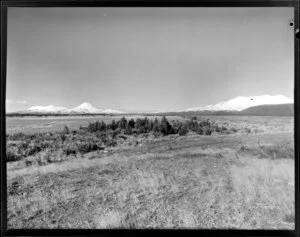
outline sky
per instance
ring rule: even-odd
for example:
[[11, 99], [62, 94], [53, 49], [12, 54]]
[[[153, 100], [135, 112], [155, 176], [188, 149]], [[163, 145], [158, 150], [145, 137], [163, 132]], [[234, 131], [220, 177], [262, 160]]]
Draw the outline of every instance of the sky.
[[289, 23], [293, 18], [293, 8], [267, 7], [263, 8], [8, 8], [6, 112], [23, 110], [32, 106], [42, 106], [51, 105], [72, 108], [86, 101], [101, 109], [119, 109], [133, 111], [162, 111], [179, 110], [213, 104], [240, 96], [276, 95], [281, 94], [293, 99], [294, 83], [294, 35]]

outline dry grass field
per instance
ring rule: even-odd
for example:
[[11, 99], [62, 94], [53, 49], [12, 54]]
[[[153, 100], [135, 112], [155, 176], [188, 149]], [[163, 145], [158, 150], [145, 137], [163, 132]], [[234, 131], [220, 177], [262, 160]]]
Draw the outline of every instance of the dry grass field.
[[247, 128], [253, 130], [251, 131], [256, 133], [289, 132], [294, 132], [294, 117], [284, 116], [208, 116], [201, 116], [201, 118], [206, 119], [211, 119], [215, 121], [219, 124], [222, 124], [228, 127], [233, 127], [240, 130]]
[[[205, 136], [189, 133], [185, 136], [173, 135], [158, 137], [144, 136], [130, 137], [118, 146], [100, 152], [96, 151], [81, 155], [75, 155], [61, 162], [26, 166], [26, 159], [7, 163], [8, 199], [8, 229], [27, 228], [33, 229], [48, 228], [77, 228], [81, 229], [108, 228], [143, 228], [242, 229], [295, 229], [294, 169], [293, 117], [209, 117], [219, 123], [223, 123], [227, 126], [236, 127], [241, 131], [246, 127], [251, 128], [251, 132], [238, 132], [234, 134]], [[8, 122], [8, 130], [14, 128]], [[125, 145], [130, 142], [136, 145]], [[34, 126], [33, 122], [28, 126]]]

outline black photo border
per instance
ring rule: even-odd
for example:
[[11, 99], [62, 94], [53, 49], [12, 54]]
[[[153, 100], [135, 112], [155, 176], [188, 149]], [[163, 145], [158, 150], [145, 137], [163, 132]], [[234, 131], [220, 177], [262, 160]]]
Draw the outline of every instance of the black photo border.
[[171, 235], [212, 236], [299, 236], [299, 159], [299, 136], [300, 132], [299, 123], [300, 108], [299, 71], [299, 33], [294, 38], [294, 119], [295, 171], [295, 230], [241, 230], [233, 229], [225, 230], [218, 229], [192, 230], [188, 229], [172, 230], [153, 229], [141, 230], [128, 230], [118, 229], [106, 230], [46, 229], [23, 229], [7, 230], [7, 201], [6, 158], [6, 114], [5, 110], [6, 88], [7, 43], [7, 16], [8, 8], [15, 7], [292, 7], [294, 10], [294, 33], [299, 32], [299, 4], [299, 0], [207, 0], [61, 0], [13, 0], [1, 1], [1, 20], [0, 22], [1, 30], [1, 104], [0, 108], [1, 118], [0, 128], [1, 134], [0, 140], [1, 156], [0, 163], [1, 161], [1, 222], [1, 236], [142, 236], [165, 235]]

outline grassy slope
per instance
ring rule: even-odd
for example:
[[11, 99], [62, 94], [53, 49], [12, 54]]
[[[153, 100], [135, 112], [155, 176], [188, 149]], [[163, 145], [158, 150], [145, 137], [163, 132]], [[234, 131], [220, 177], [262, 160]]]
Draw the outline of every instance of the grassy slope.
[[[267, 228], [294, 228], [294, 160], [277, 158], [259, 159], [255, 151], [259, 150], [258, 144], [263, 145], [287, 146], [293, 143], [293, 133], [281, 133], [277, 134], [233, 135], [214, 137], [189, 136], [183, 137], [169, 137], [156, 141], [149, 141], [140, 146], [106, 155], [100, 159], [75, 159], [59, 164], [52, 164], [37, 168], [26, 168], [19, 170], [10, 170], [8, 174], [8, 228], [15, 228], [202, 228]], [[245, 145], [248, 149], [239, 149]]]

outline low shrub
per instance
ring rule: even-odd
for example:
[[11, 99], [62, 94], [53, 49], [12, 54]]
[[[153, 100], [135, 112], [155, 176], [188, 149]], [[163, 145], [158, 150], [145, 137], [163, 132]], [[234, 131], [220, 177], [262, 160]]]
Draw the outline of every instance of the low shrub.
[[67, 145], [63, 147], [63, 153], [68, 156], [69, 155], [76, 155], [78, 151], [76, 145], [72, 143], [71, 143], [67, 144]]
[[213, 131], [219, 133], [220, 131], [220, 130], [219, 126], [215, 125], [217, 126], [214, 126]]
[[211, 135], [213, 130], [212, 129], [211, 127], [207, 126], [203, 128], [203, 131], [205, 135]]
[[13, 141], [17, 140], [21, 140], [25, 139], [26, 135], [24, 133], [20, 132], [19, 133], [11, 134], [13, 135], [8, 135], [9, 140], [15, 140]]
[[61, 135], [60, 133], [60, 138], [63, 143], [66, 139], [68, 137], [66, 135], [62, 133]]
[[39, 166], [47, 165], [47, 164], [52, 162], [51, 155], [49, 151], [44, 151], [42, 152], [38, 154], [37, 153], [36, 160]]
[[6, 155], [6, 160], [7, 162], [11, 162], [21, 160], [22, 156], [18, 153], [16, 147], [15, 149], [9, 148], [7, 148]]
[[63, 129], [63, 134], [69, 134], [70, 132], [70, 130], [68, 126], [66, 124]]
[[40, 143], [36, 143], [32, 142], [29, 146], [27, 151], [26, 152], [26, 156], [31, 156], [36, 154], [40, 152], [41, 150], [42, 152], [42, 147]]
[[83, 154], [88, 153], [93, 151], [102, 150], [105, 148], [100, 145], [96, 143], [90, 142], [81, 142], [77, 144], [77, 148], [79, 152]]
[[188, 132], [187, 126], [181, 126], [178, 132], [179, 135], [182, 136], [186, 135]]
[[114, 147], [118, 144], [117, 143], [114, 139], [108, 138], [105, 143], [106, 146], [109, 147]]
[[121, 131], [117, 129], [113, 131], [110, 133], [110, 134], [113, 139], [115, 139], [120, 132]]
[[29, 147], [29, 143], [25, 141], [17, 143], [16, 144], [16, 145], [19, 151], [20, 150], [27, 150]]
[[124, 134], [128, 135], [132, 135], [133, 131], [132, 133], [132, 128], [129, 126], [128, 125], [124, 132]]
[[223, 126], [220, 128], [220, 132], [223, 134], [228, 134], [228, 129], [224, 126]]

